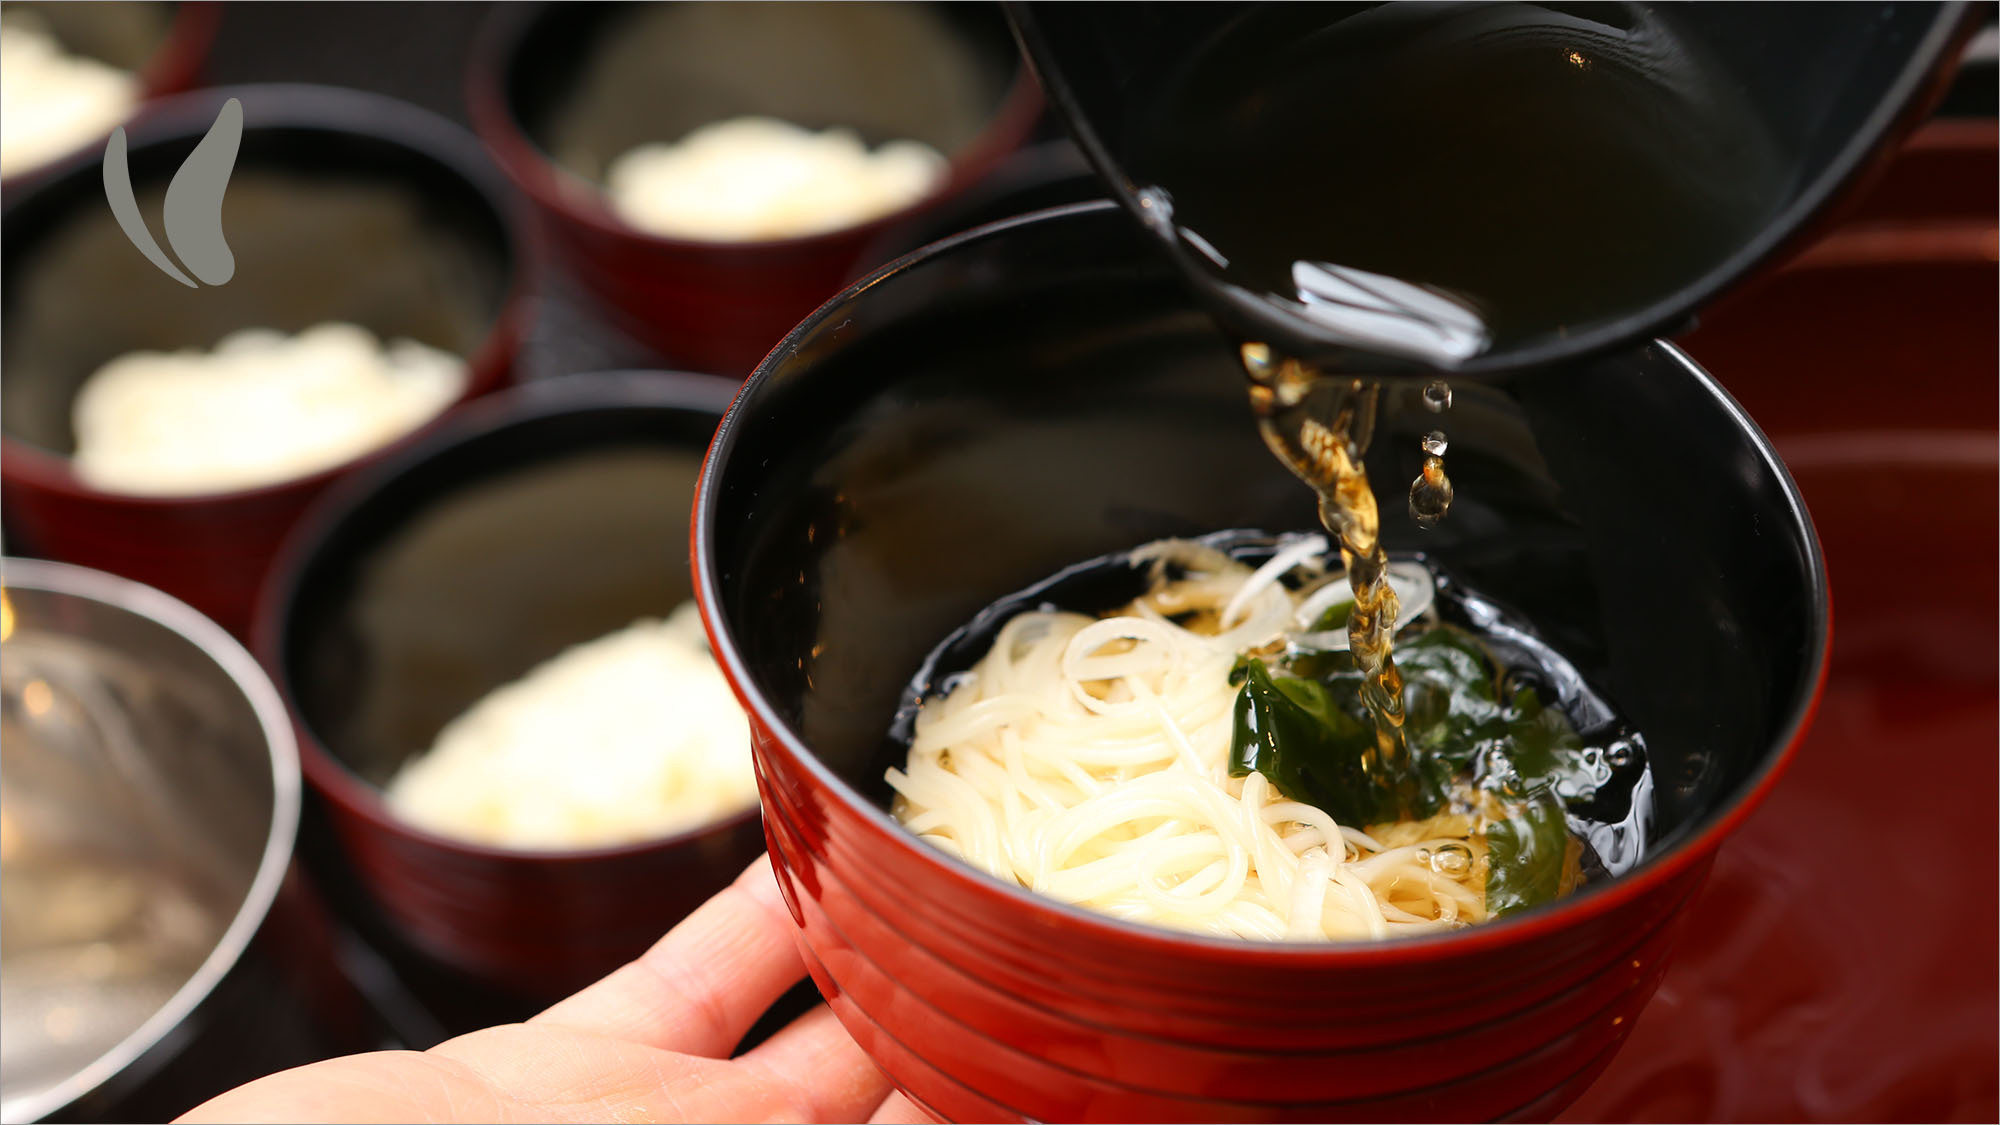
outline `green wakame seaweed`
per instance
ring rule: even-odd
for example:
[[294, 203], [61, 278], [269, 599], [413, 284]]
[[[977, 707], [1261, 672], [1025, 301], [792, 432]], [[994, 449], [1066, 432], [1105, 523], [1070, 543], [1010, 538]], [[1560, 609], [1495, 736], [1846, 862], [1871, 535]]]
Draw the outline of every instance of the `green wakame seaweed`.
[[1545, 902], [1557, 895], [1568, 844], [1566, 816], [1557, 791], [1579, 792], [1588, 784], [1583, 741], [1560, 711], [1544, 706], [1532, 689], [1522, 688], [1503, 700], [1498, 667], [1476, 638], [1457, 627], [1442, 625], [1398, 638], [1396, 657], [1405, 685], [1407, 760], [1384, 764], [1377, 753], [1374, 723], [1360, 697], [1361, 673], [1345, 651], [1295, 655], [1274, 671], [1258, 658], [1244, 658], [1235, 672], [1242, 685], [1235, 707], [1231, 755], [1232, 776], [1260, 772], [1286, 797], [1320, 807], [1342, 823], [1362, 826], [1435, 814], [1458, 777], [1471, 776], [1515, 813], [1489, 827], [1488, 908], [1496, 916]]

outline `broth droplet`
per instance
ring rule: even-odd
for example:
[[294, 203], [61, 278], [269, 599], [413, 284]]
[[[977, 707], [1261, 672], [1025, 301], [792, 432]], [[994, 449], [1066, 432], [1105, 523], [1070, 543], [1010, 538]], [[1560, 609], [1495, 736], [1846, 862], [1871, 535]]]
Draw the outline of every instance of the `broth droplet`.
[[1428, 455], [1421, 473], [1412, 484], [1409, 495], [1409, 515], [1419, 527], [1428, 529], [1436, 526], [1447, 513], [1453, 496], [1452, 484], [1445, 473], [1442, 459], [1435, 455]]
[[1269, 383], [1274, 367], [1272, 353], [1267, 344], [1253, 342], [1244, 344], [1240, 349], [1241, 359], [1247, 373], [1258, 383]]
[[1432, 413], [1440, 413], [1450, 408], [1452, 404], [1452, 392], [1446, 380], [1439, 379], [1431, 382], [1423, 389], [1422, 396], [1424, 404]]
[[1614, 743], [1608, 748], [1607, 761], [1614, 767], [1622, 768], [1632, 763], [1635, 758], [1632, 746], [1628, 742], [1620, 741]]
[[1422, 439], [1421, 446], [1426, 453], [1434, 456], [1441, 457], [1445, 455], [1448, 449], [1448, 438], [1442, 431], [1433, 430]]

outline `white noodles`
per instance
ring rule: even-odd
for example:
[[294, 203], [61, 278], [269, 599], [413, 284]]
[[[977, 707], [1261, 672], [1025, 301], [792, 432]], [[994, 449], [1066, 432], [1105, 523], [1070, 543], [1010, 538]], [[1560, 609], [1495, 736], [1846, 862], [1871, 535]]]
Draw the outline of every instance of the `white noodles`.
[[1310, 559], [1316, 559], [1326, 553], [1327, 545], [1324, 536], [1310, 535], [1301, 538], [1282, 548], [1267, 562], [1258, 568], [1231, 598], [1221, 613], [1221, 624], [1226, 628], [1236, 619], [1249, 600], [1275, 584], [1293, 569]]
[[[1020, 613], [1002, 628], [987, 655], [944, 696], [924, 703], [904, 769], [887, 771], [900, 821], [924, 839], [994, 875], [1042, 894], [1135, 921], [1225, 936], [1282, 940], [1374, 938], [1464, 925], [1484, 918], [1485, 845], [1471, 817], [1457, 813], [1371, 829], [1338, 824], [1321, 809], [1286, 799], [1260, 774], [1230, 778], [1228, 758], [1236, 695], [1228, 679], [1237, 654], [1276, 641], [1293, 620], [1298, 599], [1281, 579], [1301, 565], [1315, 568], [1326, 544], [1314, 536], [1285, 546], [1256, 572], [1198, 544], [1168, 541], [1134, 552], [1135, 561], [1173, 562], [1188, 573], [1104, 619], [1059, 612]], [[1456, 848], [1443, 870], [1433, 870], [1433, 855]]]

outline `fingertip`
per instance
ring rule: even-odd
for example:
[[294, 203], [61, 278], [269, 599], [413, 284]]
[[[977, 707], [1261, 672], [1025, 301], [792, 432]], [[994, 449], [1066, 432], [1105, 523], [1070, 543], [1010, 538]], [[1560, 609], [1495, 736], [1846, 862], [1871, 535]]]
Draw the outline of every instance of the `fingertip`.
[[734, 882], [735, 886], [749, 895], [758, 903], [783, 913], [790, 919], [789, 907], [785, 903], [777, 874], [767, 852], [761, 855], [744, 869]]

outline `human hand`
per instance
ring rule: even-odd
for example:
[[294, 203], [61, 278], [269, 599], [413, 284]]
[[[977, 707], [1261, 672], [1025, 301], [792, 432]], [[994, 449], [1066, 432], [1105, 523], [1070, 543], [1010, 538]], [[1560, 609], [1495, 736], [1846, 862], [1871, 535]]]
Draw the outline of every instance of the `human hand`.
[[737, 1059], [727, 1057], [750, 1027], [805, 972], [768, 858], [759, 858], [736, 882], [690, 916], [640, 958], [522, 1024], [494, 1027], [460, 1036], [424, 1052], [388, 1051], [336, 1058], [268, 1076], [211, 1099], [178, 1119], [186, 1123], [297, 1122], [653, 1122], [824, 1121], [925, 1122], [930, 1119], [898, 1093], [822, 1005]]

